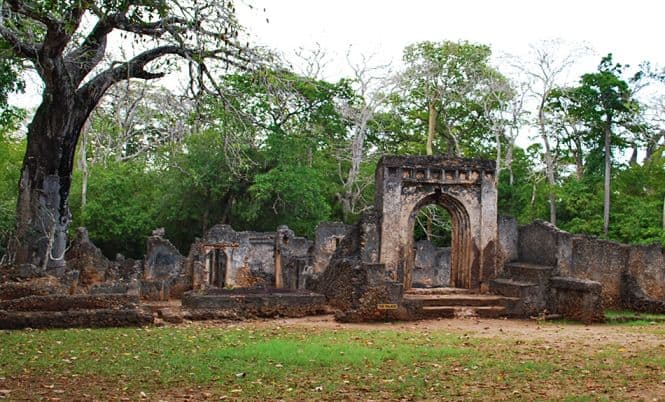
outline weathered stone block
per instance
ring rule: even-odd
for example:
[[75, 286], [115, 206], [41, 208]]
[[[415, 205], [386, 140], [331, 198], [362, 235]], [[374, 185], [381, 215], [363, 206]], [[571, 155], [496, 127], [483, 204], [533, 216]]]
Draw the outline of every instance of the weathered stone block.
[[621, 282], [622, 274], [626, 269], [628, 261], [629, 247], [622, 244], [580, 236], [573, 238], [572, 265], [568, 274], [572, 277], [596, 281], [602, 284], [602, 294], [604, 306], [608, 308], [621, 308]]
[[549, 305], [551, 309], [551, 313], [557, 314], [561, 314], [564, 318], [581, 321], [585, 323], [603, 322], [604, 318], [603, 299], [601, 294], [602, 290], [602, 286], [599, 282], [587, 280], [565, 277], [552, 277], [551, 282]]
[[518, 252], [520, 261], [543, 265], [556, 266], [557, 264], [559, 230], [555, 227], [547, 222], [537, 220], [530, 224], [519, 227], [518, 245], [519, 247]]
[[278, 316], [291, 317], [302, 317], [302, 316], [322, 313], [325, 309], [325, 296], [304, 290], [254, 288], [250, 289], [239, 289], [211, 289], [205, 292], [188, 292], [183, 296], [182, 305], [187, 311], [186, 318], [194, 319], [231, 318], [270, 317]]
[[168, 301], [171, 293], [171, 279], [165, 280], [144, 280], [140, 281], [140, 294], [142, 300], [151, 301]]
[[627, 272], [633, 277], [646, 296], [652, 299], [665, 301], [665, 259], [662, 246], [657, 244], [637, 246], [631, 246], [629, 252]]

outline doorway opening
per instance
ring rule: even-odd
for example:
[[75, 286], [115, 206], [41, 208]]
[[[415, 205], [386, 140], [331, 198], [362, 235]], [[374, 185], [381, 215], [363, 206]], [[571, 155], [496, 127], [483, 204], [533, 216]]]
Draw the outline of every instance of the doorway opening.
[[228, 258], [226, 252], [221, 249], [212, 249], [207, 255], [207, 264], [209, 268], [208, 275], [209, 273], [208, 283], [212, 286], [222, 288], [226, 285], [225, 281], [227, 272]]
[[452, 221], [449, 211], [437, 204], [429, 204], [421, 208], [416, 214], [413, 235], [413, 270], [411, 276], [411, 286], [415, 288], [434, 288], [451, 286], [452, 228]]

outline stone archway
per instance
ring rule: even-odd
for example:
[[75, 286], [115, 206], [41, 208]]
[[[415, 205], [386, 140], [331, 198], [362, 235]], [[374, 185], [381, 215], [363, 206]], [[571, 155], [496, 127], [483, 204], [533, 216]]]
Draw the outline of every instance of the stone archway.
[[455, 260], [452, 264], [453, 285], [457, 287], [484, 290], [496, 274], [497, 214], [497, 195], [495, 177], [495, 165], [493, 161], [456, 158], [413, 156], [383, 156], [377, 168], [375, 205], [381, 216], [379, 229], [380, 245], [378, 260], [384, 266], [388, 279], [402, 283], [405, 289], [410, 288], [410, 278], [413, 262], [413, 230], [415, 213], [425, 205], [435, 203], [447, 209], [453, 221], [453, 237], [452, 250]]
[[[469, 215], [463, 204], [453, 196], [444, 193], [437, 187], [433, 193], [422, 198], [414, 207], [409, 216], [408, 231], [413, 234], [417, 214], [425, 206], [435, 204], [445, 209], [451, 217], [452, 229], [450, 272], [450, 286], [461, 288], [471, 288], [470, 256], [471, 244]], [[414, 251], [414, 236], [407, 236], [408, 243], [405, 247], [405, 258], [404, 285], [406, 289], [411, 287], [415, 258]]]

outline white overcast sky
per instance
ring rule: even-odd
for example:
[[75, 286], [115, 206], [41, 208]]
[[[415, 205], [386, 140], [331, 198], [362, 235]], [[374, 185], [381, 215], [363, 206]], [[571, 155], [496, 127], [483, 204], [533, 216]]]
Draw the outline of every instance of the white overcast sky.
[[[330, 61], [325, 78], [333, 80], [349, 74], [345, 55], [350, 46], [354, 55], [374, 55], [373, 62], [377, 64], [392, 61], [395, 68], [399, 65], [403, 47], [419, 41], [465, 40], [490, 45], [495, 55], [509, 54], [525, 55], [530, 44], [543, 40], [560, 39], [571, 42], [583, 42], [594, 48], [595, 54], [579, 62], [578, 69], [569, 79], [576, 80], [579, 74], [594, 70], [602, 55], [612, 52], [616, 62], [635, 65], [647, 60], [660, 67], [665, 66], [665, 47], [663, 43], [665, 32], [665, 0], [552, 0], [546, 1], [530, 0], [461, 0], [457, 1], [415, 0], [241, 0], [237, 5], [239, 22], [248, 30], [251, 44], [267, 46], [289, 57], [298, 47], [311, 48], [318, 43], [328, 54]], [[33, 77], [26, 94], [14, 96], [10, 101], [21, 106], [34, 107], [39, 103], [39, 86]], [[178, 79], [173, 74], [164, 79], [167, 86]]]
[[594, 69], [602, 55], [612, 52], [616, 62], [635, 65], [646, 59], [659, 66], [665, 65], [664, 26], [665, 2], [658, 0], [634, 0], [628, 1], [606, 0], [511, 0], [507, 1], [477, 0], [444, 1], [426, 0], [336, 0], [332, 1], [310, 0], [248, 0], [255, 8], [251, 10], [239, 4], [239, 20], [253, 36], [254, 44], [263, 44], [286, 53], [298, 47], [308, 47], [317, 42], [331, 54], [337, 56], [336, 66], [331, 66], [333, 76], [344, 70], [346, 50], [351, 44], [354, 52], [369, 54], [376, 53], [384, 60], [399, 62], [402, 49], [407, 45], [419, 41], [466, 40], [490, 45], [495, 53], [525, 54], [529, 44], [540, 40], [560, 38], [567, 41], [587, 43], [597, 52], [587, 69]]

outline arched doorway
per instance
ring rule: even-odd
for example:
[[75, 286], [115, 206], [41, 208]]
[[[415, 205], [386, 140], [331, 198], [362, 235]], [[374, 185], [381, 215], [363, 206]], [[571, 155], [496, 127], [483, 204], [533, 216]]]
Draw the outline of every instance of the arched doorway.
[[450, 287], [452, 222], [449, 212], [444, 208], [435, 203], [423, 206], [416, 214], [413, 233], [414, 247], [414, 261], [411, 278], [413, 288], [429, 288]]
[[[419, 212], [429, 205], [437, 205], [443, 208], [450, 216], [451, 225], [450, 258], [450, 279], [448, 286], [462, 288], [471, 288], [471, 261], [469, 252], [470, 248], [470, 228], [469, 215], [463, 204], [453, 196], [442, 192], [440, 188], [436, 188], [434, 193], [423, 197], [413, 208], [409, 216], [408, 225], [409, 234], [414, 232]], [[409, 236], [409, 241], [405, 248], [408, 253], [405, 254], [404, 279], [405, 290], [411, 288], [415, 263], [415, 251], [414, 236]]]
[[380, 263], [385, 273], [386, 280], [403, 285], [404, 289], [410, 289], [413, 264], [413, 233], [416, 213], [423, 207], [431, 204], [440, 205], [450, 214], [452, 226], [451, 286], [461, 288], [483, 290], [496, 275], [497, 213], [497, 193], [495, 177], [495, 165], [493, 161], [429, 156], [383, 156], [377, 165], [376, 180], [375, 209], [379, 217], [376, 236], [366, 235], [364, 241], [371, 246], [373, 238], [378, 240], [378, 254], [376, 258], [369, 252], [365, 258], [367, 263]]

